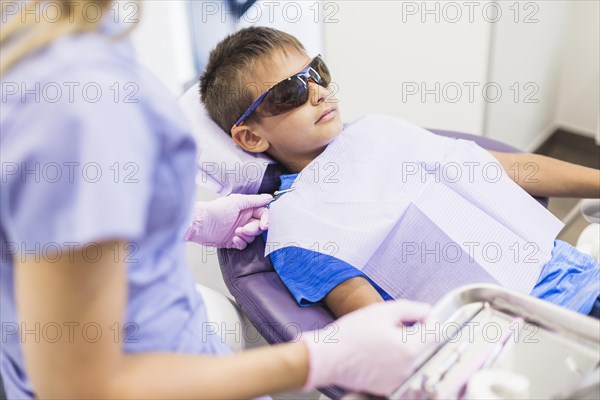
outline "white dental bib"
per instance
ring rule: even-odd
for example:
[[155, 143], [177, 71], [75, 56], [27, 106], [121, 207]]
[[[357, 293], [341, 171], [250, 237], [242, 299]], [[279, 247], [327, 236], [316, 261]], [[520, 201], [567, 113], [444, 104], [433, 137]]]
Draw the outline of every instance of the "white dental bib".
[[393, 297], [434, 302], [450, 290], [465, 284], [483, 282], [500, 284], [523, 293], [529, 293], [537, 282], [542, 266], [550, 259], [554, 241], [563, 224], [520, 187], [506, 174], [493, 156], [471, 141], [441, 137], [395, 117], [369, 115], [345, 127], [343, 132], [314, 160], [302, 171], [292, 185], [295, 189], [271, 204], [268, 237], [264, 256], [283, 247], [296, 246], [336, 257], [361, 270]]

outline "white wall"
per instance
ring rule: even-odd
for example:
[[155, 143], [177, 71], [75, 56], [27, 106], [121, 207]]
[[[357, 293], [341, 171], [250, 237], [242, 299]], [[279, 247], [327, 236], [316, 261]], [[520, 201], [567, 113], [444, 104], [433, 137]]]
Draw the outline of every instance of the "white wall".
[[[355, 119], [367, 113], [379, 113], [399, 116], [425, 127], [457, 130], [480, 134], [483, 126], [483, 99], [479, 89], [479, 95], [469, 96], [469, 82], [483, 83], [486, 79], [490, 25], [477, 16], [471, 23], [464, 7], [461, 20], [456, 23], [448, 22], [456, 17], [447, 10], [445, 15], [450, 18], [441, 18], [436, 23], [436, 16], [423, 13], [422, 2], [390, 1], [339, 1], [324, 3], [336, 5], [333, 22], [324, 22], [326, 61], [332, 70], [333, 80], [339, 87], [338, 97], [341, 103], [342, 117], [347, 121]], [[434, 90], [439, 84], [438, 99], [431, 93], [422, 98], [423, 90]], [[434, 2], [426, 6], [433, 11], [436, 3], [439, 8], [439, 14], [443, 14], [443, 2]], [[462, 90], [462, 94], [454, 104], [458, 92], [452, 90], [457, 86]], [[420, 9], [413, 15], [415, 5]]]
[[591, 136], [599, 133], [598, 121], [600, 106], [600, 84], [599, 80], [600, 62], [600, 2], [595, 0], [572, 2], [572, 12], [570, 16], [566, 50], [563, 59], [563, 70], [562, 70], [558, 111], [558, 124], [579, 133]]
[[[553, 1], [533, 1], [534, 6], [525, 9], [521, 6], [517, 23], [514, 18], [516, 14], [506, 8], [508, 18], [502, 18], [496, 26], [495, 38], [493, 42], [494, 54], [491, 65], [490, 81], [498, 83], [504, 92], [501, 98], [497, 103], [488, 103], [488, 107], [485, 135], [505, 142], [519, 148], [529, 150], [547, 136], [554, 127], [558, 112], [558, 100], [560, 96], [560, 76], [564, 58], [565, 37], [567, 36], [568, 20], [572, 4], [566, 1]], [[523, 21], [531, 14], [530, 23]]]
[[[140, 22], [132, 34], [132, 39], [139, 59], [145, 65], [177, 96], [182, 95], [185, 83], [194, 78], [193, 57], [188, 18], [188, 9], [187, 2], [183, 0], [154, 0], [141, 2], [141, 12]], [[131, 2], [120, 2], [125, 5]]]
[[[599, 18], [599, 1], [478, 1], [470, 11], [466, 1], [362, 1], [326, 2], [336, 6], [335, 23], [324, 22], [326, 60], [333, 70], [333, 79], [338, 85], [342, 114], [345, 120], [352, 120], [366, 113], [381, 113], [399, 116], [426, 127], [464, 131], [487, 136], [530, 151], [558, 127], [564, 127], [592, 135], [598, 130]], [[473, 99], [469, 98], [469, 82], [476, 85]], [[418, 85], [418, 94], [410, 95], [406, 89], [414, 89], [413, 83]], [[456, 86], [464, 91], [456, 103]], [[463, 17], [457, 19], [456, 4]], [[423, 96], [423, 89], [435, 91]], [[486, 83], [490, 91], [481, 91]]]

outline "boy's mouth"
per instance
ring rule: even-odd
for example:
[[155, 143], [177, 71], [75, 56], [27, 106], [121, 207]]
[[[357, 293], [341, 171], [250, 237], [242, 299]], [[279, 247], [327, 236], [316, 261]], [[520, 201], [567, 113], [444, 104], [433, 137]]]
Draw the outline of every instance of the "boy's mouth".
[[324, 122], [328, 121], [334, 117], [334, 114], [336, 110], [334, 107], [329, 107], [331, 108], [327, 108], [320, 117], [315, 123], [316, 124], [321, 123], [319, 122]]

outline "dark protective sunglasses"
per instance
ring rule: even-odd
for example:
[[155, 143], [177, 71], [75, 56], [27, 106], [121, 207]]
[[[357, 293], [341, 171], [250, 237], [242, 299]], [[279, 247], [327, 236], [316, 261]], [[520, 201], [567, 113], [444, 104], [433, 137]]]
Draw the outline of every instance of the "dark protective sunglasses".
[[308, 83], [309, 79], [325, 89], [331, 82], [331, 77], [328, 69], [320, 55], [317, 55], [303, 70], [284, 80], [271, 87], [256, 100], [252, 104], [234, 124], [232, 129], [239, 126], [255, 111], [262, 117], [266, 117], [275, 116], [292, 110], [301, 106], [307, 102], [309, 96]]

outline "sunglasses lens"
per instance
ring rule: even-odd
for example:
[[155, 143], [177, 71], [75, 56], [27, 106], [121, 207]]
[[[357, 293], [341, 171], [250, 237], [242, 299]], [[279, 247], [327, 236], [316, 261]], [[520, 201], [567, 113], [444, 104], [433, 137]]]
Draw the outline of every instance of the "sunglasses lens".
[[[311, 66], [318, 75], [318, 77], [313, 77], [314, 80], [321, 86], [326, 88], [331, 82], [331, 76], [329, 70], [326, 65], [320, 57], [316, 57]], [[318, 80], [320, 77], [320, 81]]]
[[[309, 92], [306, 80], [307, 75], [297, 74], [286, 80], [281, 82], [274, 86], [264, 99], [260, 106], [256, 109], [260, 116], [265, 117], [275, 116], [292, 110], [306, 103], [308, 99]], [[320, 57], [316, 57], [312, 62], [308, 71], [308, 76], [319, 85], [325, 88], [331, 83], [331, 77], [328, 68]]]
[[280, 83], [273, 87], [271, 91], [266, 97], [258, 109], [261, 116], [266, 117], [278, 115], [287, 112], [304, 104], [308, 99], [308, 91], [305, 83], [299, 78], [299, 77], [295, 76]]

